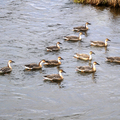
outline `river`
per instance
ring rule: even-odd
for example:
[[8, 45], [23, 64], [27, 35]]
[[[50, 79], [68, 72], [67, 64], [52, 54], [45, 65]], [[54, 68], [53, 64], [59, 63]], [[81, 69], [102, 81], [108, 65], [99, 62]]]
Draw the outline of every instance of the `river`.
[[[16, 61], [11, 65], [13, 69], [10, 74], [0, 75], [0, 120], [114, 120], [119, 120], [120, 118], [120, 64], [110, 63], [106, 63], [106, 57], [111, 56], [120, 56], [120, 9], [116, 9], [107, 7], [97, 7], [89, 5], [76, 4], [69, 0], [0, 0], [0, 31], [1, 35], [0, 42], [0, 67], [4, 67], [10, 59]], [[64, 80], [60, 83], [48, 82], [43, 82], [43, 76], [49, 74], [57, 74], [59, 68], [55, 67], [50, 67], [48, 68], [43, 66], [42, 70], [36, 71], [24, 71], [24, 65], [29, 63], [38, 62], [43, 59], [47, 60], [56, 59], [60, 55], [63, 59], [60, 68], [64, 70], [67, 73], [63, 73]], [[76, 67], [89, 65], [90, 63], [85, 61], [75, 59], [73, 56], [76, 53], [84, 53], [88, 54], [91, 49], [94, 53], [92, 62], [97, 61], [100, 65], [96, 65], [96, 70], [95, 74], [76, 73]], [[86, 22], [90, 22], [89, 29], [86, 34], [82, 34], [82, 42], [71, 42], [63, 40], [63, 36], [70, 35], [74, 35], [78, 36], [79, 33], [72, 32], [72, 28], [78, 26], [85, 25]], [[95, 40], [104, 41], [107, 37], [112, 41], [108, 43], [107, 49], [90, 46], [90, 41]], [[62, 43], [60, 51], [56, 52], [47, 52], [46, 49], [47, 46], [55, 45], [58, 41]]]

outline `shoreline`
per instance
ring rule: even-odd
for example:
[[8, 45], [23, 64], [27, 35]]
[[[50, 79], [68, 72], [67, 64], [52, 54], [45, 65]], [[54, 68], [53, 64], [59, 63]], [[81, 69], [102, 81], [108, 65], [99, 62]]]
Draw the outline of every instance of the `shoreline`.
[[116, 7], [120, 7], [120, 0], [73, 0], [74, 3], [89, 4], [99, 6], [103, 6]]

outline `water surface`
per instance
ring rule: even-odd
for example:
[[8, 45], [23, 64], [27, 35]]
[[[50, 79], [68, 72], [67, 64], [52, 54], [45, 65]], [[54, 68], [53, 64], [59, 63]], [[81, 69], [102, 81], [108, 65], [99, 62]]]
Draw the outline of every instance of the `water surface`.
[[[100, 120], [107, 119], [111, 120], [113, 119], [117, 120], [120, 119], [120, 76], [119, 72], [120, 64], [108, 63], [104, 60], [108, 56], [120, 56], [120, 14], [119, 10], [113, 9], [106, 7], [95, 7], [90, 5], [86, 5], [76, 4], [71, 1], [67, 0], [62, 1], [62, 0], [40, 0], [5, 0], [0, 2], [0, 31], [1, 35], [0, 42], [0, 67], [6, 66], [7, 62], [11, 59], [15, 61], [15, 63], [11, 65], [13, 70], [10, 74], [0, 75], [0, 119], [9, 120], [17, 119], [21, 119], [25, 120], [29, 119], [33, 120], [40, 119], [47, 120], [45, 119], [58, 120], [72, 120], [70, 119], [79, 120], [81, 119], [86, 120]], [[24, 64], [31, 63], [35, 62], [36, 63], [43, 59], [57, 59], [58, 55], [64, 58], [60, 67], [67, 73], [63, 74], [64, 78], [60, 85], [56, 83], [44, 82], [42, 77], [47, 74], [57, 74], [59, 69], [58, 67], [47, 68], [43, 66], [43, 69], [38, 71], [24, 71]], [[94, 51], [93, 59], [91, 62], [97, 61], [100, 65], [96, 66], [97, 70], [95, 74], [86, 74], [76, 73], [76, 67], [78, 66], [89, 65], [89, 62], [87, 62], [73, 58], [74, 53], [89, 53], [90, 50]], [[63, 36], [70, 35], [74, 35], [78, 36], [79, 33], [74, 33], [71, 28], [78, 26], [83, 25], [87, 22], [91, 22], [90, 30], [87, 31], [86, 35], [82, 35], [82, 42], [76, 42], [74, 43], [63, 40]], [[107, 37], [112, 41], [108, 43], [107, 49], [103, 48], [91, 47], [89, 46], [91, 40], [97, 40], [104, 41]], [[58, 41], [62, 43], [61, 48], [59, 52], [46, 52], [45, 46], [55, 45]]]

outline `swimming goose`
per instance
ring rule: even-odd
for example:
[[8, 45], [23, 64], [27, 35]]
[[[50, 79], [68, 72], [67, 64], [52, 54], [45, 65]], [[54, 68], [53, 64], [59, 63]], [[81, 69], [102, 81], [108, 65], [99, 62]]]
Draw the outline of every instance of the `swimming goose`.
[[95, 53], [91, 51], [90, 50], [89, 55], [85, 54], [80, 54], [76, 53], [74, 56], [75, 58], [85, 60], [92, 60], [92, 54], [96, 54]]
[[95, 66], [96, 64], [99, 65], [97, 62], [93, 62], [92, 68], [91, 66], [81, 66], [77, 67], [77, 71], [90, 73], [92, 72], [96, 72], [96, 67]]
[[44, 76], [44, 80], [57, 81], [63, 80], [63, 77], [61, 73], [63, 73], [61, 72], [67, 73], [61, 69], [59, 70], [59, 74], [53, 74]]
[[120, 63], [120, 57], [106, 57], [107, 61], [109, 62], [113, 62]]
[[38, 70], [42, 68], [42, 63], [46, 62], [44, 61], [46, 60], [42, 60], [38, 63], [40, 64], [36, 64], [34, 63], [25, 65], [25, 69], [30, 70]]
[[44, 64], [44, 65], [49, 66], [57, 66], [61, 64], [61, 61], [59, 61], [64, 59], [60, 57], [58, 57], [58, 60], [46, 60]]
[[91, 25], [91, 23], [87, 22], [86, 22], [85, 26], [74, 27], [73, 30], [73, 31], [78, 32], [83, 31], [87, 31], [88, 30], [88, 26], [86, 25]]
[[60, 48], [59, 44], [63, 44], [59, 42], [58, 43], [57, 41], [56, 46], [54, 46], [46, 47], [47, 51], [56, 51], [60, 50]]
[[107, 41], [112, 41], [110, 40], [107, 38], [106, 37], [105, 42], [99, 41], [91, 41], [91, 46], [106, 47], [107, 45]]
[[82, 33], [81, 31], [79, 34], [79, 37], [75, 36], [67, 36], [63, 37], [64, 40], [71, 41], [78, 41], [82, 39], [81, 37]]
[[10, 63], [14, 63], [14, 61], [10, 60], [9, 59], [7, 66], [0, 69], [0, 73], [2, 74], [9, 73], [12, 71], [12, 66], [11, 68]]

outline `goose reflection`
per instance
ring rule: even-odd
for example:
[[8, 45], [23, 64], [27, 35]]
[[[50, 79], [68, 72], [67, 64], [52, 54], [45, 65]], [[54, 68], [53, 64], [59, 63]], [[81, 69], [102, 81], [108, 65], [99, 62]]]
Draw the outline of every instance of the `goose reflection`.
[[90, 77], [93, 82], [93, 83], [97, 83], [96, 79], [97, 77], [96, 73], [95, 72], [91, 73], [82, 73], [77, 71], [77, 73], [81, 75], [82, 76], [86, 76], [84, 77], [92, 76]]

